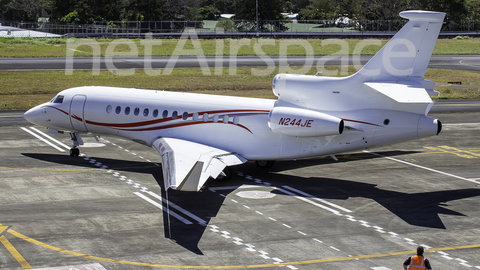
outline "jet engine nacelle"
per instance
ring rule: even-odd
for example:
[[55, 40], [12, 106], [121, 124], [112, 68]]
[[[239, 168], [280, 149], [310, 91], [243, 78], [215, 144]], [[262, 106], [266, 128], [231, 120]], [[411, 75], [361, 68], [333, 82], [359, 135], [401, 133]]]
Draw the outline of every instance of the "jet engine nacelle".
[[269, 126], [272, 131], [277, 134], [300, 137], [312, 137], [319, 136], [338, 135], [343, 133], [344, 127], [344, 122], [342, 119], [326, 114], [306, 109], [287, 107], [275, 107], [270, 111], [269, 118]]

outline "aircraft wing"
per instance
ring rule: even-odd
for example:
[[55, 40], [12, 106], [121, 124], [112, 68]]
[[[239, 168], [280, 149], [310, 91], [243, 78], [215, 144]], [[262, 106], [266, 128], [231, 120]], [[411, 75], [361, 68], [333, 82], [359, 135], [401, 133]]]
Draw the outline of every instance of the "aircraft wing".
[[164, 181], [166, 189], [170, 188], [185, 191], [198, 191], [210, 177], [217, 178], [226, 166], [241, 164], [248, 160], [234, 153], [229, 152], [213, 147], [185, 140], [173, 138], [159, 138], [152, 143], [153, 147], [162, 155], [162, 165]]

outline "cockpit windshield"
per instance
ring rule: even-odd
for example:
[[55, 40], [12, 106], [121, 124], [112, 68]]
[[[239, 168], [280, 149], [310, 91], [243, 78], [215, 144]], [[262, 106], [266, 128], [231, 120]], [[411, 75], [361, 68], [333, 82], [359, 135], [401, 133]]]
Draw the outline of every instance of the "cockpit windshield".
[[62, 103], [64, 98], [64, 96], [62, 95], [57, 95], [57, 96], [53, 98], [50, 102], [53, 103]]

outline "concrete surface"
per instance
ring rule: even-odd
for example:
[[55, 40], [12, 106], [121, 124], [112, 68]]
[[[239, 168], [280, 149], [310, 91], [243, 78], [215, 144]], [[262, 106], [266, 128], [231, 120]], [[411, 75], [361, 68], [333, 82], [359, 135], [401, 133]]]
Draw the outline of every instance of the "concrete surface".
[[[155, 150], [120, 138], [106, 137], [97, 142], [92, 137], [84, 136], [86, 144], [80, 151], [86, 156], [75, 158], [68, 156], [70, 141], [68, 134], [55, 136], [57, 143], [31, 127], [0, 127], [0, 269], [46, 268], [51, 269], [169, 269], [190, 267], [194, 269], [249, 267], [258, 269], [279, 268], [278, 263], [284, 263], [283, 269], [401, 269], [403, 261], [421, 244], [432, 250], [426, 253], [434, 269], [480, 269], [480, 211], [479, 165], [480, 155], [480, 113], [461, 113], [433, 115], [443, 121], [444, 129], [439, 136], [377, 149], [338, 156], [338, 163], [330, 158], [278, 162], [268, 171], [258, 169], [253, 162], [237, 166], [235, 177], [227, 182], [209, 181], [201, 193], [193, 193], [169, 191], [167, 195], [156, 182], [163, 182], [159, 156]], [[32, 133], [44, 138], [57, 148], [34, 137]]]

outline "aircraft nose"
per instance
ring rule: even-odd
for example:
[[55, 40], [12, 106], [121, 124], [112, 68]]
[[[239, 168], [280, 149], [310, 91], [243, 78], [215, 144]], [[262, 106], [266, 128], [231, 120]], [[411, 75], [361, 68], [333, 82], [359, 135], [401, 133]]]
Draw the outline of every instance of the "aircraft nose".
[[39, 125], [41, 124], [39, 123], [42, 115], [43, 114], [45, 113], [45, 111], [41, 106], [37, 106], [37, 107], [32, 108], [25, 112], [23, 116], [25, 119], [31, 123]]

